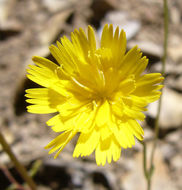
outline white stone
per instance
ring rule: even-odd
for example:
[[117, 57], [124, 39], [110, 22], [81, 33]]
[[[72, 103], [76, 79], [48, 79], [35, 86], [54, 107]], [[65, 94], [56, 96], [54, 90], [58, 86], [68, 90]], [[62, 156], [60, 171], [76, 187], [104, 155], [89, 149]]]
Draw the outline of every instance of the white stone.
[[98, 31], [98, 36], [101, 37], [102, 32], [103, 28], [106, 23], [109, 24], [113, 24], [113, 29], [115, 30], [118, 25], [121, 31], [123, 29], [125, 31], [127, 40], [129, 40], [135, 36], [140, 29], [141, 27], [141, 23], [137, 20], [133, 20], [129, 19], [128, 15], [125, 12], [121, 11], [112, 11], [108, 13], [104, 19], [101, 26]]
[[[180, 127], [182, 123], [182, 95], [166, 87], [163, 90], [162, 104], [160, 117], [159, 122], [160, 127], [165, 128], [173, 128]], [[150, 104], [149, 104], [147, 113], [150, 117], [154, 118], [156, 117], [158, 104], [159, 101], [157, 101]]]

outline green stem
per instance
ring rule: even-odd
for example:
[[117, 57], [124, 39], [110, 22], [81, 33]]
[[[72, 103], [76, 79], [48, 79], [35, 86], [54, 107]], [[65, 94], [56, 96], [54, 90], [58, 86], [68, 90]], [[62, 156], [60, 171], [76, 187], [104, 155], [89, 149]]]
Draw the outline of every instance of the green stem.
[[1, 143], [4, 150], [8, 155], [12, 162], [14, 163], [15, 167], [22, 177], [26, 182], [32, 190], [36, 190], [36, 186], [34, 182], [31, 178], [27, 173], [26, 169], [24, 167], [18, 160], [12, 151], [10, 147], [1, 133], [0, 131], [0, 143]]
[[36, 160], [33, 164], [32, 168], [30, 169], [28, 173], [29, 173], [29, 176], [34, 177], [35, 176], [42, 165], [42, 161], [40, 160]]
[[[151, 190], [151, 186], [152, 178], [154, 170], [154, 158], [157, 144], [159, 133], [159, 121], [161, 109], [162, 101], [162, 93], [160, 97], [158, 107], [157, 114], [155, 122], [155, 135], [153, 143], [151, 155], [150, 160], [150, 166], [148, 170], [146, 168], [146, 159], [144, 162], [144, 172], [146, 177], [147, 183], [147, 190]], [[166, 62], [167, 55], [168, 39], [168, 5], [167, 0], [163, 0], [164, 14], [164, 36], [163, 53], [162, 64], [162, 68], [161, 72], [163, 76], [165, 76], [165, 72]], [[146, 157], [146, 146], [144, 141], [144, 145], [143, 152], [145, 159]]]
[[147, 179], [148, 177], [147, 162], [147, 159], [146, 158], [147, 152], [145, 151], [147, 151], [145, 142], [141, 142], [141, 143], [143, 146], [143, 166], [145, 178]]
[[[162, 64], [162, 68], [161, 72], [164, 77], [165, 74], [165, 70], [167, 54], [168, 38], [168, 7], [167, 0], [164, 0], [164, 38], [163, 53]], [[159, 119], [161, 110], [162, 100], [162, 96], [163, 98], [162, 94], [164, 94], [162, 93], [160, 98], [159, 101], [158, 107], [157, 114], [155, 122], [155, 135], [152, 151], [151, 155], [151, 159], [150, 164], [152, 168], [153, 162], [153, 161], [155, 153], [157, 142], [159, 134]], [[163, 89], [161, 91], [163, 92]]]
[[[42, 165], [42, 161], [41, 160], [37, 160], [33, 163], [32, 167], [28, 172], [29, 176], [33, 178], [35, 176]], [[15, 190], [16, 189], [14, 184], [12, 184], [5, 190]], [[23, 184], [23, 186], [24, 190], [25, 190], [25, 187], [27, 187], [26, 184], [27, 183]]]

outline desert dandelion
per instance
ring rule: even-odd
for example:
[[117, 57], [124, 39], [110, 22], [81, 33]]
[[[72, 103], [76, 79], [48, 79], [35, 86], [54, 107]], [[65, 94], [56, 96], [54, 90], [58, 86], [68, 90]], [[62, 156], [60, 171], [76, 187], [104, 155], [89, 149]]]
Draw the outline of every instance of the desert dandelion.
[[29, 79], [42, 86], [42, 88], [35, 88], [26, 90], [27, 103], [33, 104], [27, 107], [29, 112], [39, 114], [58, 113], [47, 122], [47, 125], [52, 127], [52, 130], [60, 134], [44, 148], [50, 149], [50, 153], [56, 152], [55, 157], [56, 158], [69, 141], [79, 132], [79, 137], [72, 157], [87, 156], [95, 151], [95, 157], [97, 165], [105, 165], [106, 161], [110, 164], [112, 160], [116, 161], [120, 158], [121, 148], [131, 148], [135, 143], [135, 137], [142, 141], [144, 133], [138, 121], [143, 121], [145, 117], [143, 111], [147, 111], [146, 106], [160, 97], [161, 92], [159, 90], [163, 87], [160, 84], [163, 79], [160, 73], [142, 74], [148, 64], [148, 60], [141, 52], [136, 45], [126, 53], [126, 38], [124, 30], [120, 32], [118, 26], [114, 32], [112, 25], [106, 25], [103, 29], [100, 45], [97, 47], [94, 31], [89, 25], [87, 36], [82, 28], [71, 33], [71, 41], [65, 36], [61, 38], [61, 42], [57, 42], [57, 46], [53, 45], [50, 46], [50, 51], [52, 55], [56, 60], [58, 65], [49, 60], [41, 57], [35, 56], [33, 58], [35, 65], [30, 65], [27, 71]]

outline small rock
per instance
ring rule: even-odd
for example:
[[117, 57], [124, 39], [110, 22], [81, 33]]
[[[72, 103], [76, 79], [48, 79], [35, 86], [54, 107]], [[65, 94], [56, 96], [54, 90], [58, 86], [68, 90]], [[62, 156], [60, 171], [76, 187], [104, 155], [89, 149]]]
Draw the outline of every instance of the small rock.
[[[169, 62], [166, 62], [165, 70], [165, 74], [168, 75], [178, 75], [182, 74], [182, 64], [177, 64]], [[162, 68], [162, 62], [159, 62], [155, 63], [155, 64], [151, 66], [151, 71], [156, 72], [161, 72]]]
[[1, 23], [7, 20], [8, 15], [9, 13], [8, 14], [8, 9], [10, 1], [11, 0], [0, 0], [0, 23]]
[[174, 169], [181, 170], [182, 172], [182, 154], [178, 154], [170, 160], [170, 163], [173, 168]]
[[75, 188], [79, 188], [83, 187], [83, 183], [85, 176], [85, 172], [84, 174], [83, 170], [79, 169], [79, 168], [75, 170], [76, 169], [70, 168], [69, 171], [71, 175], [72, 181], [73, 184]]
[[172, 61], [178, 62], [182, 60], [182, 41], [181, 44], [177, 45], [179, 46], [174, 46], [170, 47], [169, 45], [168, 52], [169, 56], [174, 60]]
[[176, 144], [181, 144], [181, 142], [180, 142], [182, 139], [182, 130], [180, 129], [179, 129], [175, 131], [170, 133], [166, 136], [166, 141], [170, 143], [174, 144], [178, 145]]
[[165, 160], [170, 161], [171, 158], [177, 153], [177, 149], [173, 144], [166, 142], [162, 142], [160, 145], [160, 149], [163, 156]]
[[173, 24], [178, 25], [180, 24], [181, 20], [181, 16], [179, 8], [175, 7], [172, 7], [170, 10], [170, 14], [171, 16], [170, 17]]
[[7, 38], [15, 36], [19, 34], [23, 31], [23, 27], [18, 21], [14, 20], [8, 20], [5, 22], [0, 23], [0, 40], [6, 40]]
[[170, 76], [167, 78], [166, 79], [166, 84], [170, 87], [178, 91], [182, 92], [182, 75], [181, 75], [177, 77], [175, 76]]
[[181, 176], [182, 170], [182, 164], [181, 160], [182, 156], [182, 153], [180, 153], [178, 154], [170, 160], [171, 174], [174, 182], [175, 182], [177, 189], [180, 189], [178, 190], [182, 189], [182, 174]]
[[76, 0], [44, 0], [42, 1], [44, 6], [50, 11], [52, 12], [56, 12], [62, 10], [68, 9], [68, 8], [72, 7], [75, 1]]
[[153, 139], [154, 135], [154, 131], [153, 131], [148, 127], [147, 126], [144, 130], [144, 136], [145, 140], [149, 140]]
[[[159, 122], [160, 127], [164, 129], [175, 128], [180, 127], [182, 123], [182, 95], [166, 87], [163, 90], [162, 104], [160, 117]], [[158, 104], [159, 101], [156, 101], [148, 106], [148, 111], [146, 112], [150, 117], [154, 118], [156, 117]]]
[[[165, 81], [165, 85], [180, 92], [182, 92], [182, 64], [175, 64], [177, 63], [167, 61], [166, 63], [165, 70], [165, 74], [166, 76]], [[158, 62], [156, 63], [151, 65], [150, 70], [153, 72], [161, 72], [162, 68], [162, 62]]]
[[21, 23], [16, 20], [9, 20], [6, 22], [4, 22], [0, 24], [0, 30], [5, 30], [19, 32], [23, 30], [23, 27]]
[[[121, 178], [123, 190], [134, 190], [132, 189], [139, 190], [145, 190], [146, 188], [146, 180], [144, 176], [143, 167], [143, 156], [142, 152], [141, 152], [137, 154], [133, 160], [131, 160], [133, 164], [132, 163], [130, 171], [126, 174], [126, 175]], [[152, 188], [156, 190], [162, 190], [160, 189], [171, 190], [177, 190], [174, 185], [170, 178], [169, 174], [169, 170], [163, 159], [163, 157], [159, 149], [157, 149], [156, 152], [154, 160], [155, 168], [152, 180]], [[151, 153], [151, 146], [147, 146], [147, 152]]]
[[[168, 134], [165, 139], [167, 143], [165, 143], [170, 145], [172, 149], [171, 148], [172, 153], [170, 152], [169, 154], [174, 154], [171, 156], [175, 156], [179, 154], [182, 154], [182, 150], [181, 152], [182, 148], [182, 129], [179, 129], [173, 132]], [[169, 149], [168, 151], [170, 151]]]
[[127, 39], [129, 40], [135, 36], [140, 29], [141, 27], [141, 23], [137, 20], [130, 20], [128, 15], [124, 12], [120, 11], [111, 11], [113, 12], [109, 12], [105, 17], [102, 22], [102, 24], [98, 31], [98, 35], [101, 36], [103, 28], [106, 23], [109, 24], [113, 24], [114, 30], [115, 30], [118, 25], [119, 27], [119, 28], [124, 30], [126, 34]]
[[61, 31], [64, 27], [65, 20], [69, 17], [72, 12], [72, 8], [70, 8], [56, 14], [51, 17], [42, 29], [42, 31], [40, 31], [40, 36], [39, 34], [40, 41], [42, 45], [50, 45], [58, 36], [61, 32]]
[[142, 52], [148, 55], [154, 56], [160, 58], [162, 56], [163, 50], [162, 46], [158, 45], [151, 41], [132, 41], [128, 43], [128, 47], [131, 48], [135, 46], [135, 45], [139, 46], [137, 47], [140, 48]]
[[107, 13], [104, 19], [104, 21], [107, 21], [112, 23], [113, 22], [115, 24], [120, 23], [122, 20], [122, 22], [127, 19], [128, 19], [128, 14], [126, 12], [120, 11], [111, 11]]

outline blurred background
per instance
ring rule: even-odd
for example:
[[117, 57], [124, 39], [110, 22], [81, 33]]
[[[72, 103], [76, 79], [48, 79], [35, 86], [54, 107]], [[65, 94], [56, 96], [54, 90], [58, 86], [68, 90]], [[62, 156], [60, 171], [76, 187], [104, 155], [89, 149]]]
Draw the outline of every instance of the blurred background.
[[[34, 179], [38, 186], [37, 190], [146, 190], [146, 182], [143, 174], [142, 155], [142, 147], [137, 141], [135, 147], [125, 150], [123, 149], [121, 158], [115, 163], [102, 167], [98, 167], [95, 163], [94, 154], [85, 158], [72, 159], [72, 153], [76, 142], [76, 138], [70, 142], [55, 161], [52, 155], [48, 155], [48, 151], [43, 147], [57, 135], [48, 128], [45, 123], [52, 115], [35, 115], [26, 112], [26, 105], [24, 95], [25, 89], [36, 87], [36, 84], [30, 81], [26, 77], [26, 69], [28, 64], [33, 64], [30, 57], [37, 55], [53, 60], [48, 48], [52, 44], [56, 42], [61, 36], [66, 35], [69, 37], [71, 31], [80, 27], [86, 28], [88, 24], [92, 25], [99, 36], [101, 35], [102, 28], [105, 23], [111, 23], [115, 26], [117, 25], [126, 31], [128, 42], [127, 47], [130, 48], [137, 44], [138, 46], [149, 59], [148, 72], [161, 72], [161, 58], [163, 54], [163, 0], [111, 0], [0, 0], [0, 129], [16, 155], [23, 165], [30, 169], [36, 160], [41, 160], [42, 164], [36, 173]], [[166, 66], [166, 78], [161, 111], [159, 140], [155, 160], [155, 172], [153, 178], [153, 190], [178, 190], [182, 189], [182, 0], [168, 1], [169, 5], [169, 33], [168, 56]], [[8, 169], [18, 182], [22, 184], [22, 180], [0, 145], [0, 190], [7, 189], [11, 183], [5, 174]], [[145, 133], [145, 139], [148, 143], [148, 152], [150, 155], [151, 145], [154, 134], [153, 128], [156, 114], [157, 102], [150, 105], [146, 113], [147, 117], [145, 122], [142, 123]]]

